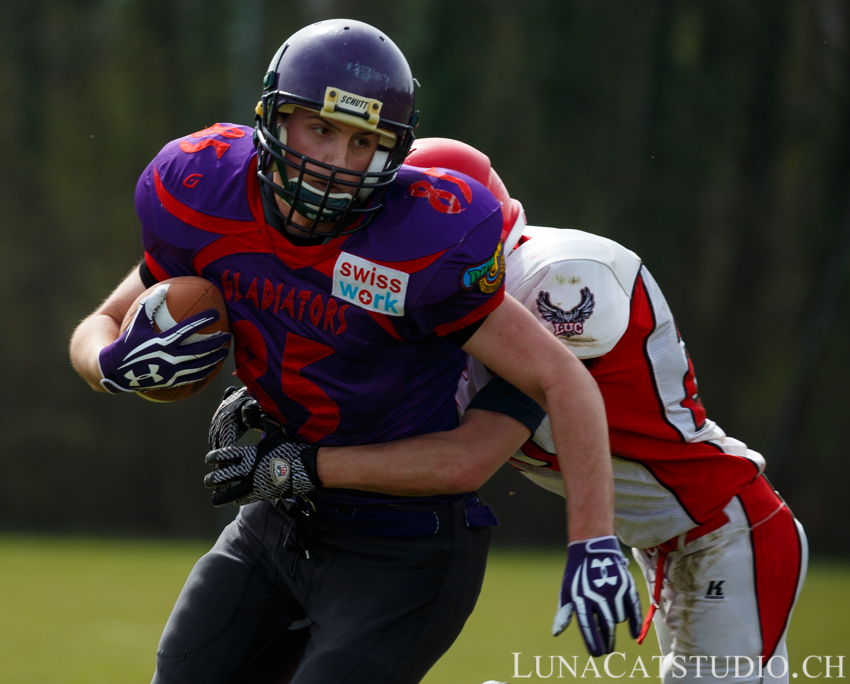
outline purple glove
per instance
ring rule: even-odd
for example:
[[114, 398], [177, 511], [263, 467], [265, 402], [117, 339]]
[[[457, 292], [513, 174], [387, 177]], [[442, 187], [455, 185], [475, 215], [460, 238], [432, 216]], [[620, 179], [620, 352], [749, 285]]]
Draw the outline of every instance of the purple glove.
[[641, 628], [641, 610], [639, 597], [632, 576], [627, 570], [628, 560], [622, 555], [617, 537], [608, 536], [570, 543], [568, 549], [568, 559], [560, 595], [559, 606], [552, 629], [554, 637], [566, 629], [575, 610], [583, 639], [590, 654], [597, 657], [613, 651], [615, 640], [615, 625], [628, 619], [631, 637], [637, 639]]
[[153, 327], [155, 311], [165, 300], [168, 287], [163, 285], [141, 301], [133, 320], [124, 332], [112, 343], [101, 350], [97, 359], [102, 377], [101, 384], [109, 393], [130, 392], [174, 387], [191, 383], [205, 378], [218, 363], [227, 357], [229, 350], [223, 347], [230, 339], [229, 333], [196, 334], [196, 331], [219, 319], [219, 313], [212, 308], [184, 320], [158, 334]]

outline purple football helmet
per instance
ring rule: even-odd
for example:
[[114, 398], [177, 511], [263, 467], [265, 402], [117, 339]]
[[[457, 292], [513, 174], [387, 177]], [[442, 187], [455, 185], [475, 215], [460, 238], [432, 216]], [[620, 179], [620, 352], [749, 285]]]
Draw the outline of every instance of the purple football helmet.
[[[262, 101], [257, 108], [257, 120], [254, 137], [258, 152], [258, 169], [260, 181], [270, 186], [291, 207], [286, 216], [278, 212], [284, 223], [292, 225], [295, 211], [313, 222], [310, 227], [298, 226], [314, 235], [320, 223], [337, 222], [333, 236], [347, 234], [363, 228], [382, 207], [381, 200], [387, 186], [393, 181], [413, 142], [418, 113], [414, 108], [414, 80], [404, 55], [390, 39], [375, 28], [360, 21], [337, 19], [315, 23], [298, 31], [283, 44], [274, 57], [265, 76]], [[361, 172], [336, 167], [305, 156], [287, 145], [286, 129], [278, 114], [290, 114], [297, 107], [317, 111], [321, 117], [377, 133], [379, 144], [368, 168]], [[272, 180], [275, 169], [280, 172], [281, 186]], [[317, 189], [314, 179], [323, 182], [325, 190]], [[333, 184], [345, 192], [332, 192]]]

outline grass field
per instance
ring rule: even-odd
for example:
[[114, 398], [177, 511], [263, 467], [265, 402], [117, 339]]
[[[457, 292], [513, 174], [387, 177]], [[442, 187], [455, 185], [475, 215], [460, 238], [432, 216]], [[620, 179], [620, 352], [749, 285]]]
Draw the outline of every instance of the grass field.
[[[0, 536], [0, 684], [116, 684], [149, 682], [154, 668], [154, 653], [162, 627], [190, 568], [207, 547], [196, 543], [64, 539]], [[478, 684], [490, 678], [510, 682], [535, 682], [533, 655], [562, 655], [571, 662], [575, 654], [583, 671], [588, 662], [575, 625], [557, 640], [548, 635], [563, 562], [561, 554], [541, 552], [493, 552], [481, 599], [461, 638], [425, 680], [426, 684]], [[850, 564], [813, 563], [790, 631], [789, 648], [793, 671], [806, 655], [850, 656]], [[641, 648], [627, 638], [622, 627], [617, 650], [626, 652], [626, 658], [611, 662], [614, 674], [631, 669], [640, 654], [651, 677], [657, 676], [657, 666], [650, 666], [651, 656], [658, 652], [652, 635]], [[519, 674], [533, 673], [529, 678], [514, 678], [514, 652], [521, 652]], [[548, 674], [549, 658], [542, 659], [542, 674]], [[845, 677], [850, 676], [850, 658], [845, 658]], [[601, 660], [596, 662], [602, 680], [606, 679]], [[819, 665], [813, 661], [810, 671], [816, 674]], [[584, 677], [596, 679], [590, 669]]]

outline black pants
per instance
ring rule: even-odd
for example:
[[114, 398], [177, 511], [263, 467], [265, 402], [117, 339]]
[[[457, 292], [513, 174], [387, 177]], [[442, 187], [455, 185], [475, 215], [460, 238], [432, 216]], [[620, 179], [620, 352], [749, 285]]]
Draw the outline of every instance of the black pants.
[[[298, 511], [265, 502], [244, 507], [236, 521], [226, 528], [211, 551], [199, 560], [186, 582], [161, 637], [153, 683], [236, 683], [245, 671], [273, 670], [272, 681], [290, 681], [294, 684], [402, 684], [418, 682], [457, 638], [476, 602], [482, 584], [490, 536], [490, 527], [468, 528], [462, 501], [437, 508], [440, 530], [433, 536], [413, 538], [384, 538], [354, 534], [324, 523], [311, 524], [306, 533]], [[297, 535], [309, 557], [292, 543]]]

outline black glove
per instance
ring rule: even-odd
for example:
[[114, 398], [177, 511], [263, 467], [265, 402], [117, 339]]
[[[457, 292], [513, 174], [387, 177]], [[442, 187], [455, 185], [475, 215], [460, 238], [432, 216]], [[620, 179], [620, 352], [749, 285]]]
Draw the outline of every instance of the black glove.
[[262, 413], [258, 402], [249, 393], [246, 387], [239, 387], [231, 386], [225, 390], [222, 401], [214, 414], [209, 430], [208, 444], [211, 450], [234, 445], [250, 429], [263, 430]]
[[206, 455], [205, 462], [214, 466], [214, 470], [204, 477], [205, 487], [216, 489], [211, 500], [214, 505], [219, 506], [232, 502], [239, 506], [263, 500], [272, 502], [306, 493], [322, 485], [317, 468], [317, 447], [291, 440], [281, 428], [275, 427], [265, 437], [258, 445], [238, 446], [232, 445], [212, 450]]

